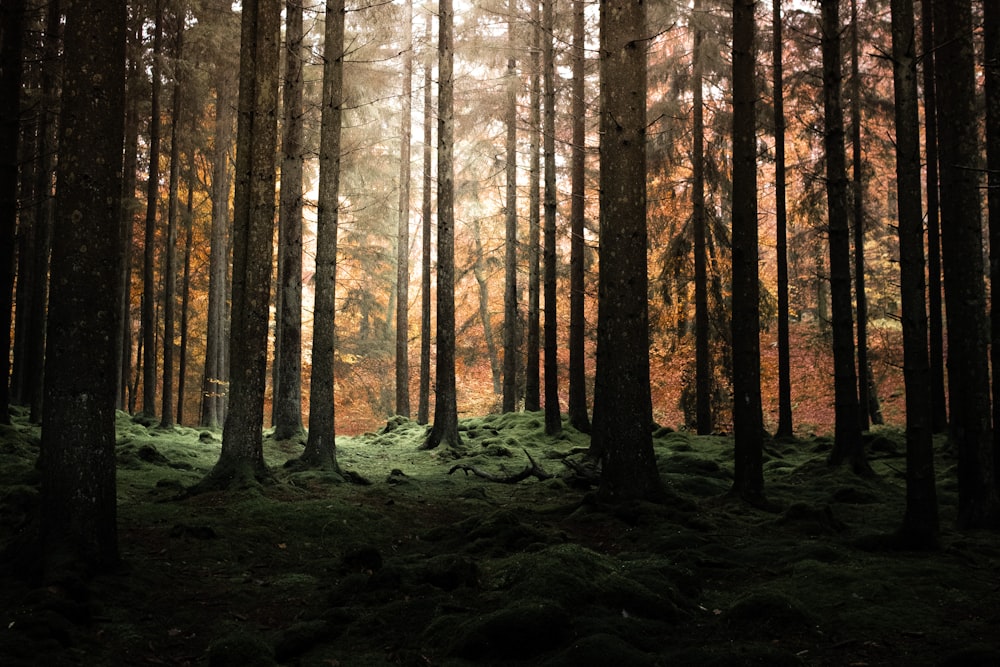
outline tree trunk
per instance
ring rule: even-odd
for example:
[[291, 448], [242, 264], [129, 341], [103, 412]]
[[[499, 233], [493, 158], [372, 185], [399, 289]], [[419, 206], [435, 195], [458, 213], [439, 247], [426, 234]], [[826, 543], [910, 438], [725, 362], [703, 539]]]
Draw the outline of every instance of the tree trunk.
[[409, 252], [411, 149], [413, 55], [412, 25], [413, 15], [412, 0], [406, 0], [404, 7], [402, 47], [403, 51], [402, 106], [400, 114], [400, 160], [397, 232], [396, 321], [395, 357], [396, 414], [409, 418], [410, 414], [409, 325]]
[[471, 223], [475, 253], [472, 270], [478, 287], [479, 295], [479, 313], [483, 328], [484, 336], [492, 377], [494, 394], [502, 394], [502, 370], [492, 324], [488, 282], [486, 274], [485, 259], [479, 223], [475, 218]]
[[278, 82], [280, 7], [278, 0], [258, 0], [243, 4], [241, 47], [234, 216], [232, 308], [230, 342], [230, 362], [231, 376], [230, 397], [219, 461], [197, 489], [236, 488], [271, 481], [272, 477], [263, 460], [262, 435], [267, 353], [268, 316], [273, 252], [277, 94]]
[[317, 226], [314, 323], [308, 440], [300, 463], [313, 467], [325, 467], [338, 471], [335, 438], [335, 298], [336, 284], [343, 93], [343, 76], [345, 33], [344, 0], [327, 0], [326, 18], [320, 150], [319, 203]]
[[541, 339], [540, 318], [541, 285], [540, 276], [540, 239], [541, 231], [540, 208], [541, 196], [540, 183], [541, 111], [541, 49], [540, 10], [538, 0], [530, 0], [531, 8], [532, 43], [530, 65], [531, 70], [529, 136], [529, 230], [527, 242], [528, 280], [528, 297], [526, 335], [525, 402], [525, 411], [538, 411], [541, 407], [541, 393], [539, 360]]
[[839, 0], [821, 0], [824, 107], [825, 126], [824, 138], [827, 172], [828, 223], [834, 369], [835, 414], [835, 443], [829, 460], [834, 466], [848, 461], [855, 472], [864, 473], [870, 470], [864, 452], [860, 425], [854, 345], [851, 286], [850, 245], [847, 200], [847, 179], [845, 161], [845, 139], [842, 97], [841, 46], [840, 34], [842, 26], [839, 15]]
[[56, 581], [68, 574], [78, 576], [109, 569], [118, 563], [115, 449], [116, 335], [120, 310], [120, 205], [125, 87], [125, 5], [83, 0], [74, 0], [66, 15], [65, 66], [58, 173], [56, 232], [53, 239], [51, 303], [49, 309], [44, 410], [40, 460], [41, 476], [40, 554], [45, 579]]
[[[186, 180], [187, 184], [187, 200], [185, 209], [184, 224], [185, 233], [182, 279], [180, 336], [178, 366], [177, 405], [176, 423], [183, 425], [188, 355], [189, 329], [189, 313], [191, 282], [191, 260], [193, 239], [195, 154], [193, 148], [189, 152]], [[196, 124], [192, 113], [191, 130], [193, 137]]]
[[590, 419], [588, 415], [585, 344], [586, 323], [585, 306], [585, 209], [586, 108], [585, 67], [585, 10], [583, 0], [574, 0], [572, 60], [572, 113], [571, 196], [570, 295], [569, 358], [569, 391], [568, 414], [570, 424], [580, 432], [590, 433]]
[[861, 118], [861, 73], [859, 67], [859, 54], [860, 48], [857, 0], [851, 0], [851, 100], [852, 192], [853, 214], [855, 293], [857, 320], [857, 355], [859, 418], [861, 430], [869, 430], [870, 416], [874, 418], [875, 412], [871, 409], [872, 399], [868, 375], [867, 304], [865, 284], [864, 191], [862, 171]]
[[230, 180], [228, 153], [232, 136], [232, 121], [230, 92], [224, 73], [217, 72], [212, 180], [212, 215], [210, 233], [209, 285], [207, 317], [206, 350], [202, 391], [201, 425], [216, 429], [221, 425], [223, 417], [223, 397], [227, 391], [223, 354], [223, 342], [225, 334], [225, 318], [226, 290], [229, 259], [228, 241]]
[[695, 0], [692, 10], [692, 21], [694, 25], [692, 60], [693, 123], [692, 198], [692, 223], [695, 277], [695, 350], [696, 382], [696, 426], [698, 435], [709, 435], [713, 430], [712, 405], [711, 399], [713, 388], [711, 362], [709, 344], [708, 280], [707, 275], [704, 147], [705, 135], [703, 107], [703, 58], [701, 53], [704, 36], [701, 0]]
[[939, 546], [939, 526], [935, 484], [931, 410], [930, 368], [928, 358], [928, 332], [925, 296], [923, 224], [921, 206], [921, 189], [920, 138], [913, 1], [909, 0], [891, 0], [893, 71], [895, 103], [897, 189], [898, 193], [900, 265], [906, 413], [907, 453], [906, 476], [906, 509], [898, 535], [906, 548], [930, 549]]
[[144, 244], [143, 292], [141, 319], [144, 339], [143, 344], [146, 351], [143, 362], [143, 391], [142, 414], [149, 418], [155, 417], [156, 387], [156, 315], [155, 310], [156, 298], [155, 265], [156, 224], [159, 195], [160, 128], [161, 65], [163, 36], [162, 19], [163, 10], [161, 0], [155, 0], [153, 48], [151, 69], [152, 87], [149, 127], [149, 156]]
[[131, 301], [135, 219], [139, 204], [136, 197], [139, 129], [139, 110], [140, 96], [138, 92], [139, 70], [139, 61], [141, 57], [141, 38], [137, 13], [134, 11], [128, 22], [127, 55], [126, 107], [122, 207], [122, 223], [121, 227], [123, 248], [122, 285], [123, 293], [120, 330], [118, 336], [118, 349], [119, 383], [117, 408], [124, 411], [129, 409], [129, 396], [134, 368], [132, 362], [132, 314]]
[[[995, 1], [983, 0], [983, 29], [986, 112], [988, 220], [990, 244], [990, 276], [991, 294], [1000, 294], [1000, 9]], [[994, 475], [1000, 468], [1000, 306], [991, 305], [991, 352], [993, 391], [993, 425]]]
[[441, 0], [439, 4], [439, 25], [438, 54], [439, 58], [438, 137], [438, 238], [436, 350], [437, 354], [434, 424], [421, 449], [432, 449], [441, 444], [457, 448], [461, 445], [458, 424], [455, 369], [454, 248], [454, 129], [453, 32], [454, 14], [451, 0]]
[[660, 500], [665, 495], [652, 446], [652, 411], [649, 376], [648, 286], [646, 208], [646, 37], [645, 4], [627, 0], [602, 0], [600, 7], [600, 250], [597, 358], [593, 428], [591, 450], [600, 456], [602, 466], [599, 496], [611, 502], [633, 499]]
[[927, 232], [928, 314], [930, 361], [930, 379], [932, 407], [932, 428], [935, 433], [944, 433], [948, 427], [947, 404], [945, 396], [944, 346], [939, 192], [937, 137], [937, 115], [936, 84], [933, 17], [933, 0], [921, 0], [921, 13], [923, 52], [921, 59], [923, 66], [924, 118], [926, 157], [925, 161], [927, 210], [926, 221]]
[[303, 173], [303, 93], [304, 89], [303, 12], [301, 0], [289, 0], [286, 4], [286, 65], [283, 89], [283, 108], [284, 116], [282, 146], [281, 187], [279, 206], [278, 289], [280, 296], [277, 312], [277, 338], [274, 364], [277, 368], [273, 384], [273, 405], [274, 439], [285, 440], [298, 436], [303, 430], [301, 411], [302, 247]]
[[938, 104], [938, 117], [948, 120], [939, 125], [940, 176], [942, 245], [948, 338], [949, 402], [951, 409], [950, 435], [958, 450], [959, 524], [963, 529], [1000, 526], [1000, 509], [994, 475], [992, 446], [988, 350], [989, 337], [984, 280], [980, 178], [980, 140], [975, 103], [976, 92], [971, 0], [934, 3], [935, 46]]
[[[421, 210], [422, 228], [421, 281], [421, 339], [418, 406], [418, 423], [425, 424], [429, 421], [429, 406], [431, 363], [431, 280], [432, 230], [432, 120], [433, 115], [432, 92], [432, 66], [429, 56], [424, 66], [424, 103], [422, 205]], [[428, 12], [425, 27], [426, 40], [429, 44], [432, 36], [432, 21]]]
[[555, 164], [555, 70], [553, 41], [554, 22], [553, 13], [555, 0], [543, 0], [543, 54], [544, 122], [543, 136], [545, 193], [544, 198], [544, 247], [543, 251], [544, 271], [544, 361], [545, 431], [547, 435], [557, 435], [562, 430], [558, 388], [558, 367], [556, 255], [556, 225], [557, 203]]
[[168, 207], [168, 215], [165, 258], [163, 271], [164, 291], [163, 379], [160, 428], [171, 428], [174, 424], [174, 364], [176, 304], [176, 254], [179, 205], [180, 157], [180, 123], [182, 112], [181, 82], [176, 71], [176, 63], [182, 55], [184, 19], [183, 13], [179, 12], [176, 38], [175, 67], [172, 107]]
[[732, 314], [733, 378], [733, 414], [735, 449], [733, 494], [753, 504], [763, 502], [763, 428], [760, 385], [759, 300], [756, 138], [755, 110], [757, 99], [755, 72], [756, 40], [753, 0], [733, 0], [733, 130]]
[[783, 84], [783, 52], [781, 0], [772, 0], [773, 50], [772, 64], [773, 70], [773, 106], [775, 133], [775, 195], [777, 276], [778, 378], [778, 425], [775, 438], [789, 438], [793, 436], [793, 417], [791, 403], [791, 375], [789, 329], [789, 275], [787, 241], [786, 181], [785, 158], [785, 127]]
[[520, 85], [515, 57], [517, 47], [515, 35], [515, 18], [517, 14], [517, 0], [509, 0], [507, 29], [509, 54], [507, 64], [505, 123], [506, 127], [505, 148], [505, 250], [503, 370], [503, 389], [502, 412], [514, 412], [517, 408], [518, 390], [519, 314], [517, 273], [518, 263], [517, 210], [517, 98]]
[[0, 48], [0, 154], [0, 245], [3, 249], [0, 253], [0, 347], [4, 352], [0, 357], [0, 424], [10, 424], [9, 407], [11, 328], [17, 211], [19, 161], [20, 107], [23, 67], [22, 51], [25, 19], [25, 0], [13, 0], [0, 9], [0, 34], [3, 38]]

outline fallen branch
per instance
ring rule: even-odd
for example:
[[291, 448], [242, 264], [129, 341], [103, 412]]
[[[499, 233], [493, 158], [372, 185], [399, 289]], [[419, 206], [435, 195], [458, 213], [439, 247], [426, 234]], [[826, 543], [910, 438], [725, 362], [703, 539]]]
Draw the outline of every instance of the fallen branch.
[[449, 471], [449, 475], [458, 470], [463, 471], [467, 475], [471, 473], [476, 476], [492, 482], [508, 484], [514, 484], [522, 481], [530, 477], [535, 477], [542, 481], [553, 478], [553, 475], [548, 473], [542, 469], [527, 451], [523, 450], [528, 459], [530, 465], [520, 472], [512, 475], [503, 476], [491, 473], [470, 465], [458, 464], [453, 466]]

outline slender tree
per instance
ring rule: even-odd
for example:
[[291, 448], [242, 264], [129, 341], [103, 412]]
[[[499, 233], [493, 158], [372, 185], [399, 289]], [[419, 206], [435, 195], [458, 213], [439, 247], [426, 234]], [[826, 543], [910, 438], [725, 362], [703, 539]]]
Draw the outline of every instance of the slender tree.
[[[195, 152], [192, 147], [189, 151], [186, 171], [187, 197], [183, 220], [184, 232], [182, 270], [180, 324], [178, 359], [177, 408], [176, 423], [184, 425], [184, 412], [190, 333], [189, 328], [189, 316], [191, 291], [193, 234], [194, 226]], [[191, 125], [189, 129], [193, 137], [196, 122], [194, 114], [191, 114]]]
[[129, 410], [129, 403], [135, 400], [134, 395], [130, 395], [132, 377], [134, 368], [132, 362], [133, 325], [131, 297], [134, 256], [134, 220], [139, 208], [139, 202], [136, 196], [139, 139], [140, 71], [141, 47], [142, 41], [139, 13], [133, 6], [128, 17], [126, 53], [127, 52], [126, 107], [121, 230], [123, 247], [123, 264], [121, 268], [122, 292], [125, 296], [122, 300], [121, 325], [118, 337], [118, 365], [120, 370], [117, 408], [125, 411]]
[[73, 0], [66, 14], [65, 69], [57, 183], [56, 230], [53, 239], [51, 298], [49, 307], [44, 410], [40, 460], [41, 478], [40, 559], [46, 579], [57, 581], [67, 574], [74, 576], [107, 570], [118, 563], [114, 408], [117, 378], [115, 342], [120, 310], [120, 199], [125, 106], [125, 4], [95, 0]]
[[277, 142], [277, 107], [280, 12], [280, 0], [256, 0], [244, 3], [241, 21], [241, 39], [234, 220], [231, 334], [229, 363], [232, 373], [228, 413], [225, 420], [221, 455], [213, 469], [195, 490], [249, 486], [272, 480], [263, 458], [262, 435], [274, 227], [275, 157]]
[[20, 129], [20, 107], [23, 66], [22, 52], [26, 4], [24, 0], [14, 0], [0, 9], [0, 98], [4, 100], [0, 104], [0, 245], [3, 249], [0, 253], [0, 350], [4, 351], [0, 358], [0, 423], [10, 424], [10, 370], [11, 324], [13, 292], [15, 234], [17, 225], [18, 159], [18, 148]]
[[570, 315], [569, 338], [569, 390], [568, 415], [570, 423], [578, 431], [590, 433], [590, 422], [587, 401], [588, 394], [585, 367], [585, 338], [586, 328], [585, 305], [585, 222], [586, 96], [585, 8], [583, 0], [573, 0], [573, 21], [571, 111], [572, 118], [570, 244]]
[[[988, 220], [990, 244], [990, 282], [992, 294], [998, 294], [1000, 289], [1000, 9], [995, 1], [985, 0], [983, 4], [983, 31], [986, 111]], [[1000, 324], [1000, 307], [993, 305], [991, 309], [991, 358], [992, 366], [994, 475], [1000, 468], [1000, 413]]]
[[824, 113], [825, 122], [824, 139], [827, 174], [828, 236], [830, 260], [830, 281], [834, 366], [835, 417], [835, 443], [830, 459], [835, 466], [849, 460], [852, 469], [859, 473], [870, 471], [864, 452], [860, 425], [854, 343], [851, 287], [850, 242], [847, 201], [847, 179], [845, 161], [845, 138], [842, 97], [840, 0], [821, 0], [821, 6]]
[[930, 372], [928, 353], [928, 332], [925, 296], [923, 225], [921, 207], [920, 129], [919, 123], [913, 0], [892, 0], [891, 7], [893, 71], [895, 106], [896, 166], [899, 220], [898, 225], [905, 383], [907, 450], [906, 483], [906, 508], [899, 534], [902, 543], [909, 548], [936, 548], [939, 542], [939, 526], [935, 484], [932, 430]]
[[649, 338], [646, 203], [646, 37], [645, 3], [628, 0], [602, 0], [600, 7], [600, 249], [597, 360], [591, 451], [598, 454], [602, 463], [599, 495], [610, 502], [631, 499], [659, 500], [664, 494], [653, 451], [651, 430], [652, 414], [649, 368]]
[[925, 166], [927, 213], [926, 212], [928, 317], [931, 377], [932, 424], [935, 434], [947, 431], [948, 422], [945, 396], [944, 343], [940, 219], [937, 131], [936, 71], [935, 64], [933, 14], [934, 0], [921, 0], [921, 27], [923, 50], [921, 54], [924, 112], [925, 147], [926, 151]]
[[326, 10], [319, 178], [314, 320], [308, 439], [300, 462], [313, 467], [325, 467], [339, 471], [336, 455], [334, 385], [335, 308], [343, 99], [343, 78], [345, 31], [344, 0], [327, 0]]
[[544, 273], [544, 368], [545, 430], [548, 435], [557, 435], [562, 429], [558, 388], [557, 288], [556, 279], [556, 224], [557, 202], [555, 163], [555, 110], [554, 6], [555, 0], [543, 0], [543, 54], [544, 120], [543, 140], [544, 162], [544, 246], [543, 251]]
[[278, 294], [275, 365], [272, 409], [276, 440], [286, 440], [300, 435], [303, 429], [301, 413], [302, 245], [303, 175], [304, 149], [303, 99], [304, 89], [303, 9], [301, 0], [288, 0], [286, 4], [285, 73], [282, 91], [284, 116], [282, 142], [281, 184], [279, 205]]
[[735, 450], [733, 494], [752, 503], [763, 502], [763, 426], [760, 383], [759, 301], [757, 191], [756, 138], [755, 110], [757, 99], [755, 72], [756, 44], [756, 28], [754, 16], [755, 0], [733, 0], [733, 77], [733, 211], [732, 234], [732, 277], [733, 413]]
[[[429, 57], [424, 65], [423, 150], [422, 205], [421, 209], [422, 227], [421, 278], [421, 337], [418, 410], [418, 423], [425, 424], [429, 421], [429, 407], [431, 364], [431, 299], [432, 211], [432, 145], [433, 135], [432, 64]], [[427, 13], [425, 25], [425, 34], [429, 43], [432, 34], [432, 22], [430, 13]]]
[[517, 0], [509, 0], [507, 26], [509, 55], [507, 60], [505, 122], [506, 127], [505, 142], [505, 251], [503, 367], [503, 387], [502, 412], [511, 412], [516, 409], [518, 396], [518, 319], [519, 315], [517, 271], [518, 264], [517, 211], [517, 107], [519, 83], [516, 60], [514, 56], [517, 47], [515, 31], [515, 21], [517, 14]]
[[538, 0], [530, 0], [532, 33], [530, 54], [529, 133], [529, 226], [527, 242], [528, 280], [528, 294], [526, 336], [525, 393], [525, 411], [538, 411], [541, 407], [541, 377], [539, 363], [541, 344], [540, 309], [541, 299], [541, 255], [540, 251], [541, 229], [540, 209], [541, 197], [540, 181], [541, 115], [542, 102], [541, 83], [542, 76], [541, 53], [541, 14]]
[[454, 82], [453, 78], [454, 40], [454, 12], [451, 0], [441, 0], [439, 4], [438, 71], [438, 163], [437, 167], [438, 239], [436, 344], [437, 360], [435, 376], [435, 413], [433, 426], [421, 449], [432, 449], [443, 443], [448, 446], [457, 447], [461, 445], [458, 424], [455, 366], [454, 241]]
[[936, 86], [939, 118], [948, 119], [938, 126], [942, 244], [946, 309], [948, 337], [948, 387], [950, 411], [950, 436], [958, 451], [959, 525], [964, 528], [1000, 526], [1000, 509], [994, 475], [994, 459], [992, 447], [988, 349], [989, 338], [984, 277], [980, 177], [980, 135], [977, 127], [975, 69], [971, 0], [934, 3]]
[[397, 254], [396, 291], [396, 378], [396, 414], [409, 418], [410, 412], [409, 327], [409, 243], [410, 209], [412, 93], [413, 63], [413, 46], [412, 31], [413, 11], [412, 0], [406, 0], [404, 7], [402, 44], [403, 54], [403, 66], [400, 123], [400, 155], [399, 190], [396, 250]]
[[775, 438], [790, 438], [793, 434], [793, 418], [791, 402], [791, 378], [789, 316], [789, 288], [787, 236], [788, 226], [786, 202], [785, 135], [786, 124], [784, 111], [783, 34], [781, 0], [772, 0], [772, 22], [773, 32], [772, 41], [773, 107], [775, 134], [775, 200], [777, 273], [778, 399], [779, 419]]
[[698, 434], [707, 435], [713, 431], [713, 422], [711, 402], [712, 386], [712, 374], [709, 344], [709, 319], [706, 244], [705, 173], [704, 143], [705, 137], [703, 98], [703, 62], [702, 47], [704, 36], [701, 0], [694, 0], [692, 11], [692, 22], [694, 26], [691, 81], [692, 91], [693, 148], [692, 153], [692, 223], [695, 277], [695, 350], [696, 382], [696, 428]]

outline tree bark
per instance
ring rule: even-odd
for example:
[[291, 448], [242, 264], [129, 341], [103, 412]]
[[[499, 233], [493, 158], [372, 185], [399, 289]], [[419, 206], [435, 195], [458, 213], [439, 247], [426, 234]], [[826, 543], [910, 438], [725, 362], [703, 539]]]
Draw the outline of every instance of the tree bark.
[[[986, 109], [987, 195], [989, 216], [988, 220], [990, 245], [990, 276], [991, 294], [1000, 294], [1000, 11], [995, 0], [983, 0], [983, 33]], [[991, 304], [991, 352], [993, 392], [993, 434], [994, 476], [1000, 469], [1000, 307]]]
[[56, 232], [53, 239], [51, 303], [49, 307], [44, 410], [40, 461], [41, 477], [40, 554], [45, 579], [57, 581], [64, 575], [106, 571], [118, 563], [114, 405], [117, 379], [115, 342], [120, 310], [121, 194], [125, 75], [125, 5], [91, 0], [73, 0], [66, 15], [65, 70], [59, 152]]
[[850, 247], [847, 200], [847, 180], [845, 160], [845, 137], [842, 98], [841, 46], [840, 34], [842, 29], [839, 13], [839, 0], [821, 0], [824, 109], [825, 124], [824, 139], [827, 173], [828, 224], [834, 370], [835, 416], [835, 443], [829, 460], [834, 466], [848, 461], [855, 472], [864, 473], [870, 470], [864, 452], [860, 425], [852, 314]]
[[648, 284], [646, 209], [646, 37], [645, 4], [631, 0], [602, 0], [600, 7], [600, 258], [596, 380], [591, 450], [599, 455], [602, 465], [599, 496], [611, 502], [633, 499], [662, 500], [664, 492], [652, 446], [652, 409], [649, 377]]
[[541, 114], [542, 101], [541, 86], [541, 18], [538, 0], [530, 0], [532, 35], [530, 64], [531, 76], [529, 107], [530, 111], [529, 128], [529, 228], [527, 243], [528, 277], [528, 294], [526, 338], [525, 391], [525, 411], [538, 411], [541, 407], [541, 390], [539, 361], [541, 344], [540, 309], [541, 297], [541, 254], [540, 250], [541, 230], [540, 210], [541, 196], [540, 182]]
[[692, 222], [695, 280], [695, 356], [696, 378], [696, 428], [699, 435], [709, 435], [713, 429], [711, 398], [713, 388], [709, 338], [708, 280], [707, 275], [704, 146], [705, 136], [703, 105], [703, 57], [701, 53], [704, 36], [701, 0], [695, 0], [692, 10], [692, 21], [694, 25], [692, 60], [693, 127], [692, 192]]
[[852, 169], [851, 197], [853, 210], [854, 273], [857, 322], [857, 362], [859, 417], [861, 430], [868, 430], [871, 417], [877, 413], [871, 409], [872, 395], [869, 385], [867, 327], [867, 303], [865, 283], [865, 226], [864, 189], [862, 169], [861, 121], [861, 73], [859, 67], [860, 44], [857, 0], [850, 0], [851, 14], [851, 123]]
[[[424, 65], [424, 101], [422, 204], [421, 211], [422, 227], [421, 282], [421, 339], [418, 408], [418, 423], [426, 424], [429, 419], [430, 378], [431, 374], [431, 277], [432, 233], [433, 229], [432, 216], [432, 120], [433, 114], [432, 91], [432, 66], [429, 56]], [[425, 27], [426, 40], [429, 44], [432, 36], [432, 21], [428, 12]]]
[[554, 0], [543, 0], [543, 61], [544, 117], [543, 143], [544, 159], [544, 247], [543, 251], [544, 271], [544, 363], [545, 431], [550, 436], [560, 434], [562, 427], [559, 400], [558, 366], [556, 256], [556, 227], [557, 199], [555, 165], [555, 91], [554, 34]]
[[432, 449], [441, 444], [457, 448], [461, 445], [458, 424], [455, 367], [454, 246], [454, 92], [453, 68], [454, 48], [454, 13], [451, 0], [441, 0], [439, 6], [438, 71], [438, 164], [437, 168], [438, 238], [436, 350], [437, 354], [435, 397], [435, 413], [433, 426], [421, 449]]
[[406, 0], [404, 7], [402, 47], [403, 51], [402, 106], [400, 114], [400, 155], [399, 192], [396, 248], [397, 252], [396, 293], [396, 336], [395, 357], [396, 414], [409, 418], [410, 411], [409, 328], [409, 253], [411, 150], [413, 51], [412, 29], [413, 11], [412, 0]]
[[281, 184], [279, 205], [278, 294], [275, 365], [278, 371], [274, 374], [272, 407], [275, 439], [286, 440], [300, 435], [303, 430], [301, 411], [302, 259], [303, 162], [304, 158], [303, 133], [303, 94], [304, 88], [303, 9], [301, 0], [290, 0], [286, 3], [285, 74], [283, 89], [283, 110], [284, 116], [282, 146]]
[[517, 46], [514, 29], [517, 12], [517, 0], [509, 0], [507, 29], [509, 54], [507, 64], [505, 123], [506, 127], [505, 144], [505, 250], [503, 370], [503, 387], [502, 412], [514, 412], [517, 408], [518, 396], [519, 312], [517, 275], [518, 261], [517, 212], [517, 95], [520, 84], [515, 56]]
[[930, 366], [928, 356], [928, 332], [925, 296], [923, 224], [921, 206], [921, 189], [920, 138], [913, 1], [909, 0], [892, 0], [891, 9], [896, 138], [896, 167], [899, 219], [900, 275], [901, 287], [907, 446], [906, 485], [906, 507], [899, 536], [905, 547], [926, 549], [939, 547], [939, 525], [935, 483], [931, 409]]

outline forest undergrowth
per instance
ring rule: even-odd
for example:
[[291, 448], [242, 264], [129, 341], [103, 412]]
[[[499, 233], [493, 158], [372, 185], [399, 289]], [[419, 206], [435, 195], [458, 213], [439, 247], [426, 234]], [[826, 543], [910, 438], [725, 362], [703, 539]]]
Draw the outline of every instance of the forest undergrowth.
[[[228, 493], [184, 494], [215, 465], [222, 435], [216, 431], [148, 428], [118, 414], [119, 524], [122, 570], [88, 582], [68, 581], [43, 587], [19, 577], [8, 562], [0, 575], [0, 665], [275, 665], [547, 665], [552, 666], [737, 665], [999, 665], [1000, 654], [1000, 534], [955, 531], [956, 462], [939, 441], [937, 466], [944, 546], [931, 553], [886, 550], [884, 540], [901, 522], [904, 498], [904, 442], [897, 429], [876, 429], [866, 437], [875, 477], [862, 478], [824, 463], [832, 442], [822, 436], [766, 444], [766, 492], [781, 511], [765, 513], [727, 498], [732, 472], [732, 439], [657, 428], [654, 439], [658, 465], [670, 497], [666, 504], [601, 505], [588, 478], [587, 437], [566, 426], [561, 437], [547, 438], [541, 413], [513, 414], [461, 420], [464, 450], [418, 451], [427, 427], [396, 418], [374, 433], [338, 438], [338, 461], [354, 482], [320, 471], [288, 472], [282, 465], [302, 452], [301, 442], [265, 440], [265, 455], [280, 482]], [[0, 549], [30, 531], [38, 502], [38, 430], [16, 413], [13, 427], [0, 427]], [[468, 470], [509, 477], [531, 466], [541, 473], [514, 484], [496, 483]]]

